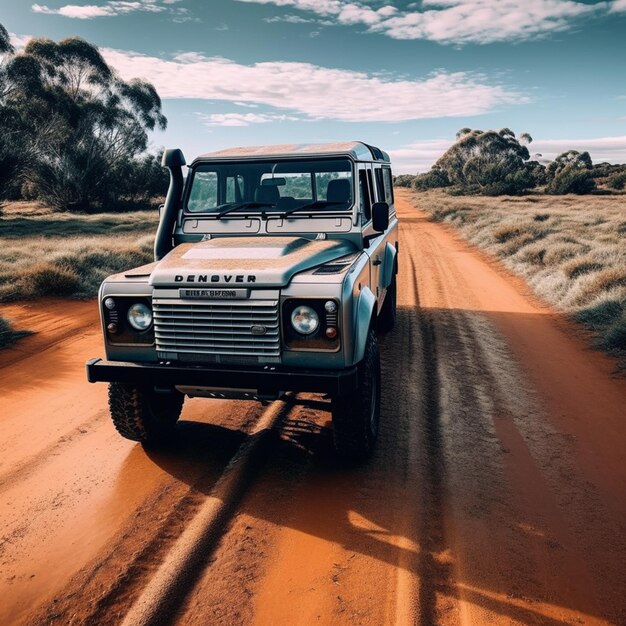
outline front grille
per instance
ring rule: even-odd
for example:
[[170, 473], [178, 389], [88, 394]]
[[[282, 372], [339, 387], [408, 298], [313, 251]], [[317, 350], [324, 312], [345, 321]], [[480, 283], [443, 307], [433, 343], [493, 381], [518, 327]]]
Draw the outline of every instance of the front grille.
[[274, 363], [279, 361], [280, 353], [279, 309], [277, 300], [214, 301], [194, 302], [179, 299], [155, 298], [153, 302], [156, 347], [159, 358], [224, 363], [254, 362]]

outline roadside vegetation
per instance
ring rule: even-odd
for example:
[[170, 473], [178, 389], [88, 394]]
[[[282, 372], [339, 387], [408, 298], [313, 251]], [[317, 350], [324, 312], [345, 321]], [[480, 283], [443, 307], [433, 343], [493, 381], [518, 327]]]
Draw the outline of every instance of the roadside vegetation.
[[0, 302], [10, 302], [46, 296], [85, 298], [94, 297], [102, 280], [110, 274], [153, 261], [153, 242], [158, 220], [158, 212], [137, 211], [125, 213], [74, 214], [54, 212], [35, 203], [20, 202], [8, 205], [0, 223]]
[[[158, 218], [156, 207], [165, 195], [169, 178], [157, 155], [147, 152], [148, 132], [167, 127], [159, 96], [151, 84], [141, 80], [124, 81], [109, 67], [96, 47], [76, 36], [56, 42], [43, 38], [32, 38], [22, 50], [14, 50], [7, 31], [0, 23], [0, 304], [47, 296], [83, 298], [94, 297], [105, 276], [152, 261], [152, 246]], [[0, 349], [12, 343], [29, 332], [15, 330], [0, 309]]]
[[546, 161], [540, 153], [531, 154], [532, 137], [526, 132], [517, 136], [508, 128], [487, 131], [464, 128], [457, 132], [456, 141], [435, 163], [429, 171], [414, 176], [406, 175], [397, 176], [394, 182], [398, 186], [421, 191], [432, 189], [442, 189], [451, 195], [479, 195], [486, 196], [519, 195], [530, 193], [542, 193], [552, 195], [576, 194], [580, 195], [618, 193], [626, 187], [626, 166], [603, 163], [594, 164], [588, 152], [566, 151], [551, 161]]
[[503, 196], [495, 198], [451, 196], [440, 189], [413, 193], [410, 198], [416, 206], [429, 213], [434, 221], [450, 224], [457, 228], [465, 238], [490, 253], [502, 259], [507, 267], [525, 278], [539, 296], [559, 308], [594, 332], [600, 347], [618, 356], [626, 365], [626, 195], [614, 196]]
[[44, 38], [32, 38], [22, 50], [14, 50], [6, 29], [0, 23], [0, 205], [7, 200], [38, 200], [53, 210], [78, 212], [108, 210], [125, 210], [146, 206], [154, 196], [165, 195], [168, 178], [156, 155], [147, 153], [148, 132], [166, 127], [167, 121], [161, 111], [161, 100], [152, 84], [142, 80], [123, 81], [105, 61], [97, 47], [78, 37], [67, 38], [57, 42]]

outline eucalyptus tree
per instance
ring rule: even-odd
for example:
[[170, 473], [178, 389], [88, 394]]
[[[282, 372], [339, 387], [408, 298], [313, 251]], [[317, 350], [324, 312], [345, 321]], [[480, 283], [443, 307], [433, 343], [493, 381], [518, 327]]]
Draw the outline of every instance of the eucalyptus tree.
[[96, 46], [76, 37], [57, 42], [43, 38], [31, 39], [21, 52], [11, 55], [6, 64], [8, 86], [3, 100], [28, 126], [29, 144], [24, 156], [24, 175], [30, 187], [48, 204], [59, 209], [87, 210], [93, 205], [100, 206], [116, 199], [115, 176], [121, 161], [132, 159], [146, 150], [149, 131], [166, 128], [167, 121], [161, 110], [161, 100], [151, 83], [137, 79], [125, 82], [108, 65]]
[[430, 176], [429, 180], [438, 181], [443, 185], [452, 185], [464, 193], [473, 193], [494, 195], [499, 194], [516, 194], [534, 186], [535, 182], [532, 170], [526, 167], [526, 162], [531, 158], [527, 146], [533, 140], [526, 132], [517, 138], [511, 129], [505, 128], [498, 131], [490, 130], [485, 131], [463, 128], [457, 132], [457, 140], [438, 160], [433, 167], [436, 176]]
[[581, 152], [574, 150], [569, 150], [557, 156], [548, 166], [546, 170], [548, 182], [545, 192], [553, 194], [565, 194], [569, 193], [580, 194], [586, 194], [596, 190], [597, 186], [594, 179], [592, 158], [588, 152]]

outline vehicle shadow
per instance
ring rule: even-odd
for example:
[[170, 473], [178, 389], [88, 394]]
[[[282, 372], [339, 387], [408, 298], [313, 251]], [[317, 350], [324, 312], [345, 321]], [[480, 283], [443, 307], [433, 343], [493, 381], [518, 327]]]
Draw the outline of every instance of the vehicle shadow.
[[[420, 613], [423, 623], [435, 623], [443, 599], [459, 600], [517, 622], [550, 625], [591, 617], [614, 621], [623, 601], [624, 570], [620, 560], [619, 505], [612, 509], [589, 485], [588, 476], [576, 466], [577, 450], [569, 437], [548, 432], [545, 419], [519, 386], [520, 374], [504, 343], [497, 339], [497, 323], [514, 318], [522, 329], [538, 322], [537, 315], [400, 307], [395, 331], [379, 339], [384, 382], [380, 439], [372, 460], [359, 467], [344, 467], [333, 454], [329, 404], [324, 398], [307, 396], [299, 401], [272, 436], [263, 471], [251, 488], [258, 493], [268, 490], [272, 498], [245, 497], [237, 510], [280, 527], [285, 525], [358, 554], [411, 572], [420, 580]], [[148, 453], [152, 461], [181, 480], [189, 480], [189, 465], [206, 463], [209, 456], [233, 452], [245, 438], [243, 434], [204, 424], [181, 422], [172, 450]], [[563, 528], [563, 519], [573, 520], [569, 528]], [[597, 576], [589, 585], [588, 572]]]

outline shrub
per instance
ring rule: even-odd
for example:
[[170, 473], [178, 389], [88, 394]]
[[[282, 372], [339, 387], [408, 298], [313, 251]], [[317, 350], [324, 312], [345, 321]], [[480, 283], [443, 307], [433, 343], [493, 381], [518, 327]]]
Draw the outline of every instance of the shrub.
[[623, 190], [626, 185], [626, 171], [622, 171], [614, 174], [610, 176], [607, 182], [607, 186], [613, 189], [619, 190]]
[[621, 316], [624, 310], [624, 303], [614, 299], [601, 299], [581, 309], [574, 314], [574, 319], [592, 328], [597, 329], [605, 328], [608, 325], [612, 324], [615, 320]]
[[584, 258], [580, 259], [575, 259], [564, 264], [563, 263], [562, 270], [568, 278], [574, 279], [586, 274], [599, 271], [603, 269], [604, 265], [596, 261]]
[[604, 335], [601, 342], [604, 347], [610, 350], [622, 349], [626, 349], [626, 311], [611, 324]]
[[446, 172], [439, 168], [433, 167], [430, 171], [416, 176], [413, 180], [413, 188], [417, 190], [422, 190], [447, 187], [450, 185], [450, 181]]
[[399, 187], [404, 187], [408, 188], [412, 186], [413, 182], [416, 177], [412, 175], [405, 174], [403, 175], [399, 175], [394, 177], [394, 186]]
[[43, 261], [27, 269], [20, 277], [19, 282], [21, 283], [24, 294], [32, 297], [36, 297], [48, 295], [59, 296], [65, 296], [73, 294], [78, 288], [80, 283], [79, 277], [74, 270], [65, 265], [61, 265], [48, 261]]
[[569, 193], [581, 195], [590, 193], [597, 189], [595, 181], [590, 170], [582, 169], [572, 166], [568, 166], [559, 171], [549, 183], [546, 188], [546, 193], [557, 195], [567, 194]]
[[547, 235], [550, 231], [533, 222], [527, 222], [522, 221], [515, 223], [505, 223], [495, 227], [491, 233], [494, 239], [498, 243], [505, 243], [511, 239], [523, 237], [529, 237], [534, 240], [539, 239]]
[[579, 243], [563, 242], [565, 243], [552, 244], [546, 251], [543, 260], [546, 265], [557, 265], [571, 258], [576, 256], [585, 251], [585, 249]]
[[517, 257], [520, 261], [534, 265], [543, 265], [546, 252], [546, 247], [543, 243], [526, 246], [524, 247], [518, 252]]

